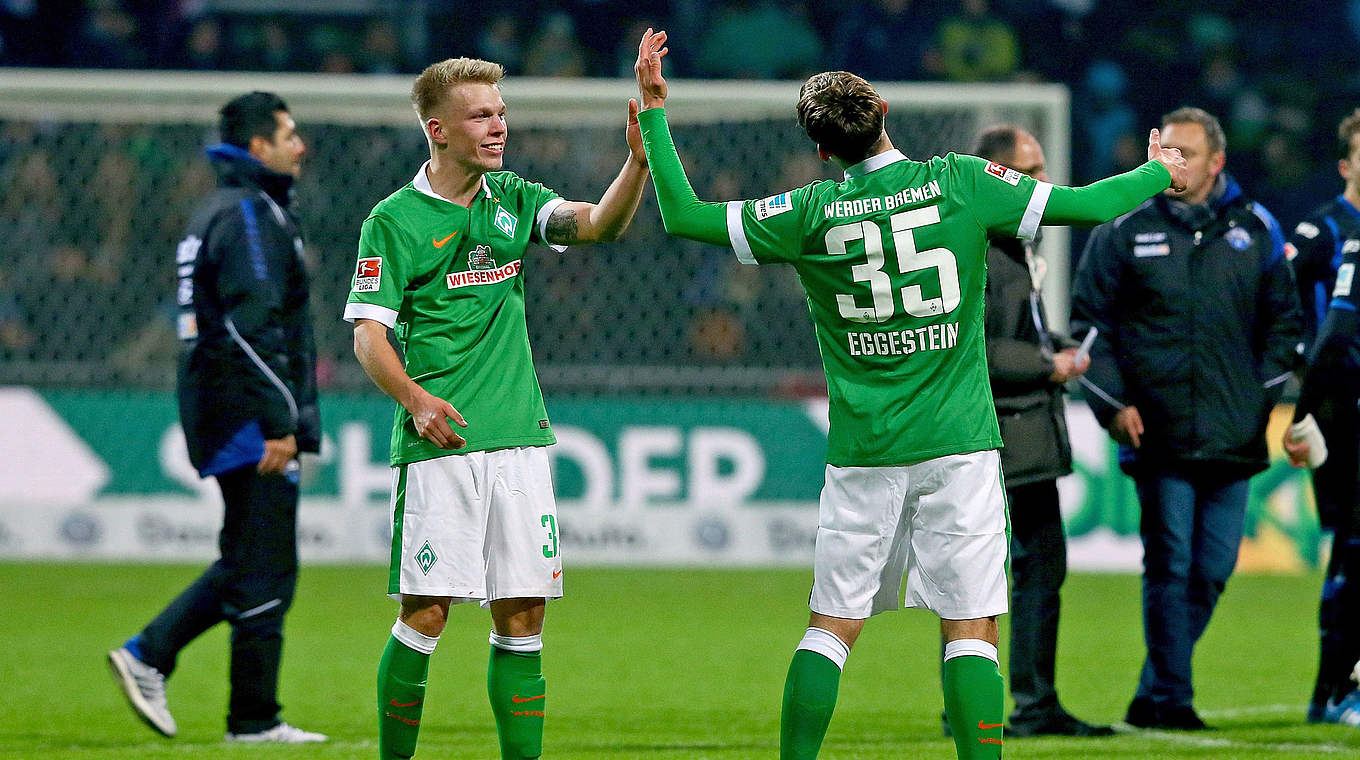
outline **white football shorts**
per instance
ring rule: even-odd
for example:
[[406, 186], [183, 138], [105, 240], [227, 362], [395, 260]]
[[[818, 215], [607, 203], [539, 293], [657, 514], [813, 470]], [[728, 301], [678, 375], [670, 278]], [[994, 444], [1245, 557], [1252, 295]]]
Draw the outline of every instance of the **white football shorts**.
[[809, 605], [814, 613], [860, 620], [899, 607], [905, 574], [906, 586], [904, 606], [926, 608], [945, 619], [976, 619], [1004, 613], [1009, 609], [1006, 572], [1009, 544], [1005, 495], [996, 449], [965, 454], [945, 456], [906, 466], [878, 467], [827, 467], [825, 485], [821, 495], [814, 558], [814, 583]]
[[455, 603], [513, 598], [560, 598], [563, 592], [562, 567], [556, 506], [546, 446], [527, 446], [446, 456], [394, 467], [391, 506], [392, 538], [388, 593], [451, 597]]

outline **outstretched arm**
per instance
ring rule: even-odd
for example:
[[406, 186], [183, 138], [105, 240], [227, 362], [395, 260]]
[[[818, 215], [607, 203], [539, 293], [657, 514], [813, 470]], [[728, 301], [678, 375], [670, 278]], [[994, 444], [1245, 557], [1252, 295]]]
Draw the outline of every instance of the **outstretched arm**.
[[612, 241], [618, 239], [629, 225], [639, 205], [648, 172], [647, 160], [638, 123], [638, 102], [630, 99], [626, 135], [630, 152], [624, 166], [597, 203], [579, 202], [564, 202], [554, 209], [546, 224], [546, 242], [561, 245]]
[[714, 245], [727, 246], [731, 244], [727, 228], [726, 204], [700, 201], [688, 180], [671, 138], [664, 108], [668, 87], [662, 74], [661, 59], [669, 50], [664, 45], [667, 34], [663, 31], [654, 33], [650, 27], [643, 35], [635, 68], [643, 111], [638, 115], [642, 139], [653, 175], [658, 202], [665, 230], [670, 234]]
[[1176, 148], [1161, 148], [1159, 130], [1152, 128], [1149, 138], [1147, 163], [1131, 171], [1101, 180], [1081, 188], [1054, 186], [1042, 218], [1042, 225], [1076, 225], [1087, 226], [1106, 222], [1131, 210], [1146, 199], [1168, 187], [1178, 190], [1185, 187], [1187, 169], [1185, 160]]

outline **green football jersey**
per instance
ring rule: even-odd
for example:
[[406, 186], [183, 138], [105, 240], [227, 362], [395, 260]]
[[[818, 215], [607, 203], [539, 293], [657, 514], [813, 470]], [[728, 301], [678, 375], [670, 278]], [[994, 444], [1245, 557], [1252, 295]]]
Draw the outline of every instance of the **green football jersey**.
[[449, 402], [461, 413], [469, 427], [453, 427], [468, 443], [459, 450], [443, 450], [418, 435], [408, 412], [397, 404], [389, 457], [393, 466], [448, 455], [526, 445], [548, 445], [555, 442], [532, 361], [524, 310], [524, 252], [531, 242], [543, 243], [547, 218], [562, 201], [555, 192], [505, 171], [485, 173], [482, 190], [468, 208], [435, 194], [422, 166], [413, 181], [378, 203], [362, 226], [356, 270], [343, 318], [371, 318], [393, 329], [404, 355], [406, 373], [426, 391]]
[[728, 234], [739, 259], [748, 264], [788, 263], [794, 267], [806, 291], [827, 378], [830, 406], [828, 464], [840, 466], [881, 466], [909, 464], [936, 457], [1001, 447], [1001, 441], [989, 383], [984, 340], [984, 297], [988, 233], [1031, 238], [1037, 230], [1052, 186], [1000, 165], [974, 157], [953, 154], [919, 163], [892, 149], [849, 168], [843, 182], [826, 180], [758, 201], [735, 201], [727, 205]]

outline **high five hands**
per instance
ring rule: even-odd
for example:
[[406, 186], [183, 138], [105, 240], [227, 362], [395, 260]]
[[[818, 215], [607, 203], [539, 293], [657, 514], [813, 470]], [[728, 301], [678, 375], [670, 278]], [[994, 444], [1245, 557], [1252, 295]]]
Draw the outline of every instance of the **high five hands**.
[[1175, 192], [1183, 192], [1186, 188], [1188, 180], [1188, 168], [1187, 163], [1179, 148], [1163, 148], [1160, 144], [1160, 133], [1158, 128], [1152, 128], [1149, 134], [1148, 145], [1148, 160], [1158, 162], [1165, 166], [1171, 175], [1170, 189]]
[[668, 34], [664, 31], [655, 32], [649, 27], [644, 33], [639, 46], [638, 57], [634, 69], [641, 99], [641, 109], [663, 107], [667, 93], [667, 84], [662, 74], [661, 59], [669, 52], [665, 44]]

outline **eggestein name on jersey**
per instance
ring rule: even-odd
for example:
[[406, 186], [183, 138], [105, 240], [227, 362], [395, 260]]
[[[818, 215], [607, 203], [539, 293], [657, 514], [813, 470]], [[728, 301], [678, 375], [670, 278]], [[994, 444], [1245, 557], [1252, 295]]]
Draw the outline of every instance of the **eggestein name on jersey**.
[[921, 351], [932, 351], [952, 349], [958, 344], [960, 325], [956, 322], [934, 324], [919, 328], [882, 332], [848, 332], [846, 335], [851, 356], [906, 356]]
[[512, 278], [519, 274], [521, 267], [521, 260], [515, 260], [502, 266], [487, 270], [471, 270], [448, 273], [446, 277], [447, 288], [452, 289], [473, 286], [495, 284]]

